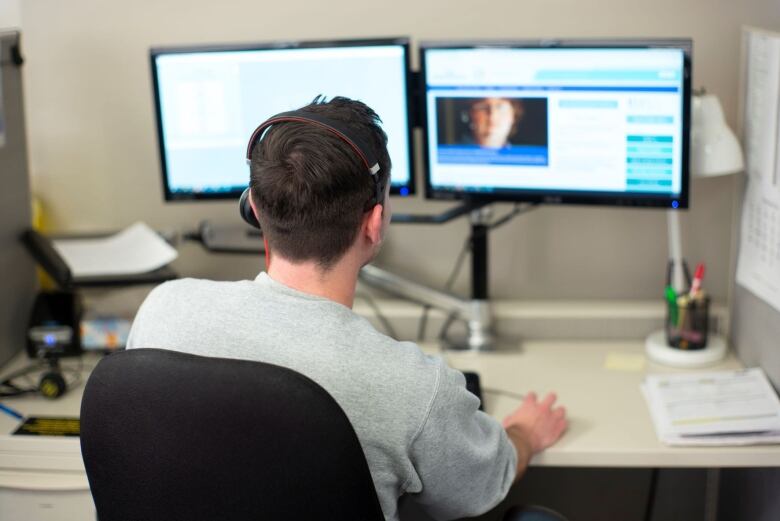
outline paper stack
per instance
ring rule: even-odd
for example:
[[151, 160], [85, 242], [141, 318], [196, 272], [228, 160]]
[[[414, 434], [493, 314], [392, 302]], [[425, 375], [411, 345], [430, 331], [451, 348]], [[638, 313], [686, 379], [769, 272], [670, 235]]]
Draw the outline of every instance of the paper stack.
[[738, 445], [780, 443], [780, 400], [761, 369], [756, 368], [737, 371], [696, 373], [666, 375], [648, 375], [642, 387], [656, 431], [661, 441], [670, 445]]
[[52, 241], [54, 248], [69, 267], [74, 277], [133, 275], [148, 272], [159, 268], [173, 261], [178, 255], [177, 251], [144, 223], [138, 222], [115, 234], [107, 237], [84, 239], [61, 239]]

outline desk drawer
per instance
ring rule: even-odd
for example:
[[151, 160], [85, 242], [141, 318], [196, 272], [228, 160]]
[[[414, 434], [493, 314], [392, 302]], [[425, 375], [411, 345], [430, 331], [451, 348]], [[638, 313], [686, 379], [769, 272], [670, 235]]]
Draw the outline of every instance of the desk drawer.
[[0, 519], [11, 521], [93, 521], [98, 518], [95, 514], [95, 507], [92, 503], [92, 496], [88, 490], [53, 491], [31, 490], [24, 490], [0, 487]]
[[97, 518], [85, 475], [55, 475], [1, 472], [0, 477], [0, 519], [9, 521], [24, 520], [47, 521], [92, 521]]

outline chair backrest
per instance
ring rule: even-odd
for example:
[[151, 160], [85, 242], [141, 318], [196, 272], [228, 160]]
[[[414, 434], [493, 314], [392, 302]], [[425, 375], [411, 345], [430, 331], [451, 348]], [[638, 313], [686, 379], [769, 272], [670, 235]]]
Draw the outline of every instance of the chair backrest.
[[81, 408], [81, 449], [99, 521], [296, 520], [302, 519], [384, 520], [362, 448], [346, 415], [330, 394], [310, 379], [289, 369], [258, 362], [204, 357], [157, 349], [134, 349], [110, 355], [98, 364], [86, 385]]
[[526, 506], [515, 506], [506, 511], [501, 521], [568, 521], [568, 519], [561, 514], [545, 507], [528, 505]]

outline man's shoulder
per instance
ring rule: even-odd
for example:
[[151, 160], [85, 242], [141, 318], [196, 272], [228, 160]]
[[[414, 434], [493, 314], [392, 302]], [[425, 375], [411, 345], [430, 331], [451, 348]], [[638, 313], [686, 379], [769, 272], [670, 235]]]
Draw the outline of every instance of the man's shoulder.
[[212, 290], [227, 289], [240, 286], [248, 281], [217, 281], [208, 279], [192, 278], [181, 278], [173, 280], [167, 281], [154, 288], [150, 295], [182, 292], [189, 291], [194, 289], [199, 290]]
[[228, 295], [239, 293], [246, 287], [249, 281], [218, 281], [206, 279], [190, 278], [183, 278], [165, 282], [155, 287], [149, 294], [146, 299], [147, 302], [163, 301], [170, 299], [191, 299], [200, 296], [207, 296], [211, 297], [223, 294]]
[[[215, 281], [206, 279], [185, 278], [165, 282], [157, 286], [147, 295], [138, 311], [135, 321], [153, 319], [157, 317], [171, 318], [203, 313], [208, 311], [216, 312], [241, 301], [240, 295], [246, 295], [246, 281], [234, 282]], [[208, 308], [204, 307], [204, 303], [209, 303]]]

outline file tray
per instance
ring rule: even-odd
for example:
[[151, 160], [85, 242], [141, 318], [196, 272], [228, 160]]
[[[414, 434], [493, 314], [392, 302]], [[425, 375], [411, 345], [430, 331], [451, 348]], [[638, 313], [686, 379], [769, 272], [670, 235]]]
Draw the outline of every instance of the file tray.
[[[177, 273], [168, 265], [144, 273], [102, 276], [87, 276], [75, 277], [68, 265], [55, 249], [50, 238], [34, 230], [30, 229], [23, 233], [20, 239], [33, 258], [50, 277], [63, 289], [73, 289], [95, 287], [103, 287], [154, 284], [178, 278]], [[91, 235], [76, 235], [57, 238], [68, 238], [79, 239], [104, 237], [109, 234], [93, 234]]]

